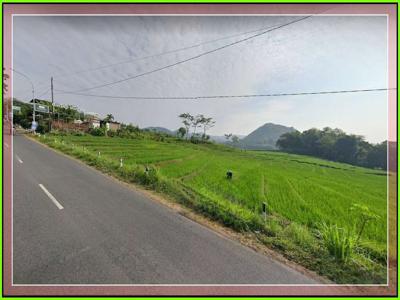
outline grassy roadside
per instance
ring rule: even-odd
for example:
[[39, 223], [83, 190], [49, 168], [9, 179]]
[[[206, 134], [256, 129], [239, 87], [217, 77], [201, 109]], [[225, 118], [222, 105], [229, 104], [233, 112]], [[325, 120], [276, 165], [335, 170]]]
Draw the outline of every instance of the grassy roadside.
[[329, 253], [318, 229], [304, 226], [273, 213], [269, 215], [266, 221], [258, 214], [252, 213], [238, 203], [220, 198], [208, 197], [206, 193], [201, 194], [177, 180], [165, 176], [154, 166], [145, 167], [145, 164], [139, 164], [133, 163], [125, 164], [121, 167], [119, 161], [110, 159], [106, 155], [101, 155], [84, 147], [71, 144], [61, 136], [36, 137], [35, 139], [51, 147], [76, 158], [101, 171], [111, 175], [125, 182], [138, 184], [162, 194], [166, 194], [179, 203], [217, 222], [241, 232], [255, 232], [258, 240], [270, 248], [282, 254], [287, 258], [338, 283], [386, 283], [386, 260], [380, 253], [366, 248], [358, 247], [351, 259], [345, 262], [339, 261]]

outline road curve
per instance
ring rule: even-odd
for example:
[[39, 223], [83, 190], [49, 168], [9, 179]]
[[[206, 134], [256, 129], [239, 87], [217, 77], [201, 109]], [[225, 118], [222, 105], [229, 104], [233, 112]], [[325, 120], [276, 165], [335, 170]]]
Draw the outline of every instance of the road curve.
[[208, 229], [182, 216], [168, 208], [76, 161], [57, 153], [22, 136], [15, 136], [13, 146], [14, 158], [13, 167], [13, 284], [293, 284], [318, 283], [304, 275], [268, 257], [262, 255], [236, 242], [220, 236]]

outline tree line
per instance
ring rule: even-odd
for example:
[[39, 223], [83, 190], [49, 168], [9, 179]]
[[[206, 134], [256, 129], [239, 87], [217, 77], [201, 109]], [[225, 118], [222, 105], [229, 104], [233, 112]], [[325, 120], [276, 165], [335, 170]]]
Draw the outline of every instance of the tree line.
[[[202, 114], [197, 114], [199, 115], [194, 116], [189, 113], [183, 113], [178, 116], [180, 117], [184, 126], [179, 128], [177, 134], [182, 138], [194, 140], [201, 140], [206, 141], [211, 138], [207, 135], [207, 130], [211, 128], [215, 125], [215, 121], [210, 117], [206, 117]], [[202, 129], [202, 133], [197, 132], [198, 129]], [[194, 130], [190, 133], [191, 128]]]
[[365, 167], [387, 169], [387, 141], [377, 144], [372, 144], [368, 142], [361, 136], [346, 133], [340, 129], [333, 129], [326, 126], [322, 131], [314, 128], [302, 132], [296, 131], [283, 134], [278, 140], [276, 144], [280, 150], [291, 153], [315, 156], [333, 161], [342, 162]]

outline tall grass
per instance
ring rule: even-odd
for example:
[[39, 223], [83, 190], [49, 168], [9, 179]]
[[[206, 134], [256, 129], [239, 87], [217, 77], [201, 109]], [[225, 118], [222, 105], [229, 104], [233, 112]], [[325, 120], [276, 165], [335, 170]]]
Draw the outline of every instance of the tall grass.
[[320, 230], [321, 236], [324, 243], [330, 254], [334, 256], [337, 261], [345, 263], [351, 258], [353, 253], [356, 242], [356, 238], [353, 233], [352, 230], [348, 229], [339, 228], [336, 224], [332, 225], [328, 225], [323, 223]]

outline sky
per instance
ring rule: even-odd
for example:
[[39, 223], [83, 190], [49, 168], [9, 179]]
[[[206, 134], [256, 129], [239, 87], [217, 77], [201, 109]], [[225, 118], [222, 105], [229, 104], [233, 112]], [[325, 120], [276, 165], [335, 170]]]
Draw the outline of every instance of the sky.
[[[217, 124], [208, 132], [214, 136], [229, 133], [245, 135], [266, 123], [274, 123], [292, 127], [302, 131], [313, 127], [321, 129], [325, 127], [340, 128], [349, 133], [362, 135], [373, 144], [387, 139], [387, 91], [343, 94], [251, 98], [184, 100], [149, 100], [117, 99], [67, 94], [60, 91], [76, 91], [123, 79], [181, 61], [261, 32], [256, 30], [268, 28], [296, 20], [302, 16], [13, 16], [13, 68], [27, 76], [34, 83], [35, 98], [50, 99], [50, 76], [54, 77], [54, 103], [75, 105], [86, 112], [95, 112], [103, 116], [111, 112], [117, 121], [134, 124], [140, 127], [157, 126], [175, 129], [181, 126], [179, 114], [185, 112], [213, 117]], [[116, 84], [81, 92], [98, 95], [153, 97], [174, 97], [285, 93], [387, 88], [387, 25], [385, 16], [314, 16], [212, 53], [166, 69]], [[29, 79], [14, 72], [13, 77], [13, 97], [29, 102], [32, 97]]]

